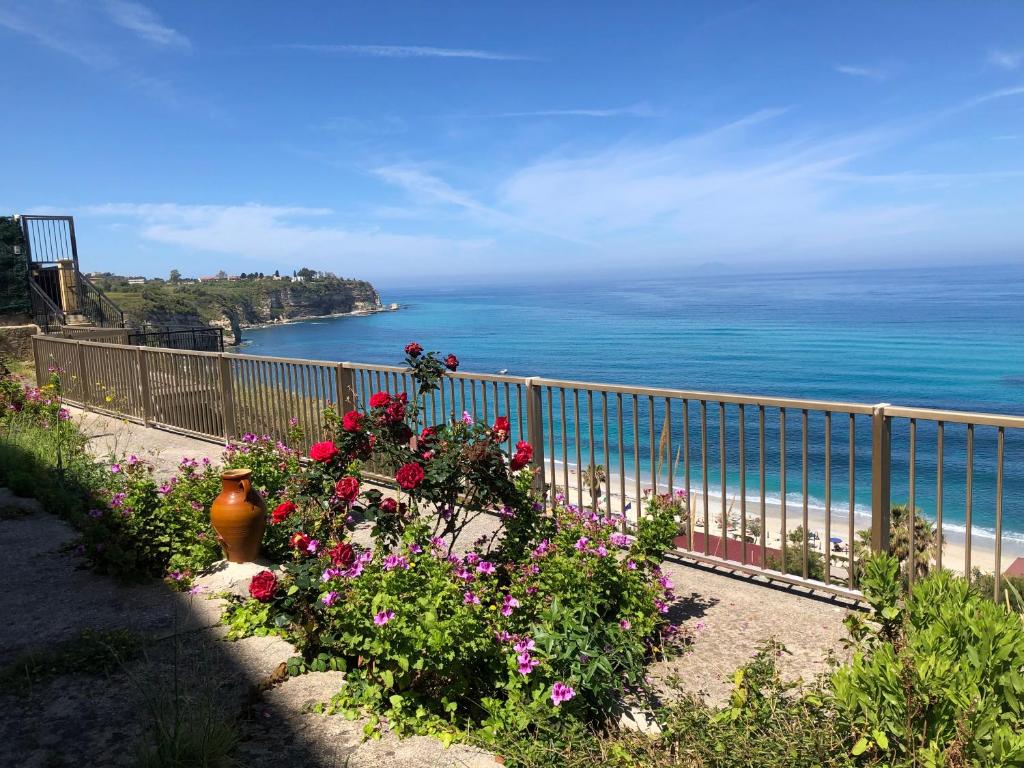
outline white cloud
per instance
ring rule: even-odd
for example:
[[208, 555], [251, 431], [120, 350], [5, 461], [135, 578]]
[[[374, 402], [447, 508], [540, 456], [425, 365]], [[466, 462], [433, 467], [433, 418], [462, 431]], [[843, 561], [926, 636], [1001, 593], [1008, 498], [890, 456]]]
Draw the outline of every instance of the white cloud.
[[340, 225], [331, 209], [293, 206], [271, 206], [253, 203], [241, 205], [215, 205], [110, 203], [80, 208], [81, 215], [127, 221], [137, 228], [141, 239], [201, 252], [224, 254], [239, 259], [262, 263], [316, 267], [348, 274], [394, 274], [404, 267], [418, 264], [424, 271], [431, 268], [430, 261], [441, 259], [456, 267], [463, 261], [469, 263], [478, 258], [477, 254], [491, 244], [488, 240], [462, 240], [424, 235], [385, 232], [375, 228], [351, 228]]
[[464, 49], [423, 46], [389, 45], [320, 44], [319, 44], [281, 44], [274, 47], [279, 48], [325, 53], [386, 58], [454, 58], [505, 61], [526, 61], [535, 59], [528, 56], [476, 49]]
[[845, 75], [880, 81], [884, 80], [888, 78], [888, 73], [883, 69], [876, 67], [869, 67], [853, 65], [838, 65], [834, 67], [835, 71]]
[[598, 263], [699, 261], [718, 257], [739, 261], [766, 259], [828, 259], [831, 255], [872, 254], [881, 259], [929, 246], [947, 254], [951, 248], [1020, 241], [1024, 234], [1024, 217], [986, 215], [993, 225], [981, 236], [969, 222], [971, 212], [986, 211], [986, 192], [1019, 188], [1022, 171], [1013, 168], [994, 173], [877, 172], [875, 157], [905, 138], [905, 128], [815, 138], [793, 137], [771, 124], [783, 111], [766, 110], [703, 132], [664, 141], [619, 142], [598, 150], [576, 151], [567, 148], [534, 160], [471, 195], [453, 188], [442, 178], [415, 168], [394, 166], [377, 170], [377, 176], [410, 192], [413, 207], [456, 208], [482, 226], [504, 231], [504, 237], [538, 233], [585, 246], [565, 256], [555, 243], [538, 245], [537, 252], [559, 252], [560, 259], [589, 258]]
[[1012, 51], [996, 49], [989, 52], [988, 57], [988, 62], [997, 67], [1007, 70], [1014, 70], [1020, 67], [1024, 61], [1024, 51]]
[[132, 32], [145, 40], [160, 46], [179, 47], [185, 48], [191, 46], [190, 40], [178, 31], [164, 24], [156, 13], [142, 4], [128, 0], [106, 0], [105, 5], [106, 12], [113, 23]]
[[110, 70], [118, 65], [118, 59], [103, 47], [92, 43], [80, 35], [64, 34], [59, 24], [48, 23], [27, 12], [10, 12], [0, 8], [0, 26], [26, 37], [42, 46], [71, 57], [92, 68], [100, 70]]

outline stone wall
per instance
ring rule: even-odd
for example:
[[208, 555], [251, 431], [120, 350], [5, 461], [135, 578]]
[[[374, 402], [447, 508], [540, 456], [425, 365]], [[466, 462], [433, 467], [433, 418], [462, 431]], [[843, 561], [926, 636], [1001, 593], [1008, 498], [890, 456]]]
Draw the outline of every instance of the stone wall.
[[39, 327], [33, 324], [26, 325], [0, 326], [0, 365], [4, 360], [19, 361], [27, 361], [32, 359], [32, 348], [31, 337], [41, 332]]

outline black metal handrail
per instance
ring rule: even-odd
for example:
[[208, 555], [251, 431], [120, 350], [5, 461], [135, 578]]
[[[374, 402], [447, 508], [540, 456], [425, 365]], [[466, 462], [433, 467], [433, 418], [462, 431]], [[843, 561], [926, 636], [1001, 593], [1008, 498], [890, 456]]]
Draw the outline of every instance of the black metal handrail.
[[84, 275], [79, 272], [78, 277], [82, 290], [84, 314], [96, 324], [102, 327], [124, 327], [124, 313], [117, 304], [107, 297], [103, 291]]
[[43, 331], [48, 333], [54, 328], [66, 324], [66, 318], [64, 313], [30, 275], [29, 282], [33, 318], [35, 322]]
[[198, 327], [178, 330], [148, 331], [129, 331], [127, 343], [131, 345], [155, 347], [183, 350], [214, 352], [224, 352], [223, 329], [214, 327]]

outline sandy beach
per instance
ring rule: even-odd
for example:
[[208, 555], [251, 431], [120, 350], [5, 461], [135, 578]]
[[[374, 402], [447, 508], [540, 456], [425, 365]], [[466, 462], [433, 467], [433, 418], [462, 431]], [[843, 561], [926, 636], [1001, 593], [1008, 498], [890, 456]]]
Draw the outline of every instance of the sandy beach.
[[[810, 550], [820, 553], [828, 550], [832, 559], [831, 572], [834, 577], [845, 577], [850, 538], [849, 504], [834, 503], [830, 516], [824, 510], [808, 505], [807, 528], [812, 538]], [[963, 574], [967, 561], [966, 533], [944, 522], [943, 528], [942, 567]], [[995, 540], [991, 533], [974, 529], [971, 537], [970, 570], [978, 569], [983, 573], [993, 573], [995, 569]], [[781, 547], [783, 510], [780, 501], [766, 501], [763, 514], [766, 549], [777, 550]], [[709, 546], [714, 546], [722, 531], [722, 495], [710, 489], [707, 496], [707, 517], [710, 538]], [[742, 540], [740, 522], [742, 505], [739, 493], [727, 494], [725, 501], [726, 518], [730, 523], [727, 538], [738, 542]], [[690, 508], [696, 534], [706, 533], [703, 526], [705, 520], [703, 487], [691, 482]], [[760, 524], [762, 517], [760, 498], [755, 498], [757, 490], [748, 488], [745, 508], [748, 528], [748, 540], [757, 545], [761, 537], [751, 537], [751, 524]], [[621, 483], [617, 473], [609, 473], [609, 482], [602, 487], [610, 488], [610, 499], [599, 499], [600, 509], [606, 509], [609, 502], [612, 514], [621, 514], [624, 503], [620, 493]], [[785, 530], [790, 533], [804, 523], [803, 500], [795, 501], [790, 494], [785, 511]], [[1024, 556], [1024, 543], [1004, 536], [1001, 553], [1001, 571], [1005, 571], [1017, 557]], [[627, 516], [632, 520], [636, 520], [635, 479], [627, 476], [625, 504], [629, 505]], [[569, 486], [567, 501], [578, 504], [579, 494], [578, 472], [571, 463], [568, 468]], [[871, 523], [869, 515], [856, 511], [852, 520], [855, 540], [859, 531], [870, 531]], [[564, 470], [561, 462], [556, 462], [555, 486], [564, 491]], [[589, 493], [584, 489], [582, 496], [584, 506], [590, 506]], [[833, 538], [840, 539], [827, 549], [822, 544]], [[651, 486], [641, 481], [641, 491], [646, 492]], [[668, 489], [663, 483], [659, 489], [664, 494]], [[546, 474], [551, 472], [549, 463], [545, 468]], [[787, 547], [799, 546], [787, 541]]]

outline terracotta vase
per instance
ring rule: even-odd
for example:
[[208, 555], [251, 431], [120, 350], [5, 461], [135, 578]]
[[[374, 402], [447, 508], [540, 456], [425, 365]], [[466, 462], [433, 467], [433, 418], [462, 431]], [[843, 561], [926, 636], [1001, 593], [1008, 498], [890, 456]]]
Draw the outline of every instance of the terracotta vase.
[[210, 511], [211, 523], [217, 534], [227, 560], [236, 563], [253, 562], [257, 559], [266, 525], [266, 507], [263, 500], [251, 485], [251, 469], [228, 469], [221, 474], [222, 490], [213, 503]]

